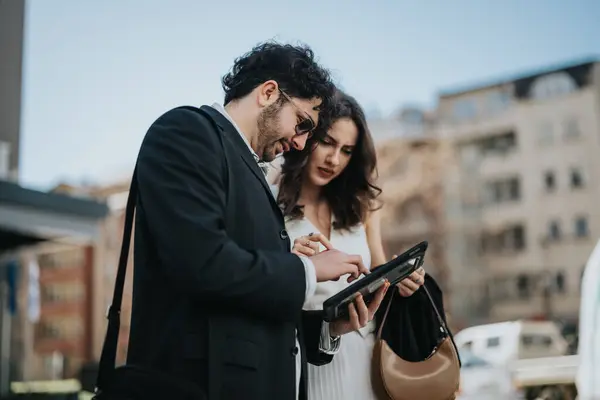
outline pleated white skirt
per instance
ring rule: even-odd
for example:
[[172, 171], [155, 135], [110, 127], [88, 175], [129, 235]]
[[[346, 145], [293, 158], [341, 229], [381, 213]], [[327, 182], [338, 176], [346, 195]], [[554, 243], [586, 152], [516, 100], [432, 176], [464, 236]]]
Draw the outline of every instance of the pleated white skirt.
[[308, 365], [308, 400], [376, 400], [371, 383], [371, 361], [375, 340], [375, 336], [371, 329], [367, 330], [363, 328], [364, 336], [359, 331], [343, 335], [338, 353], [334, 356], [332, 362], [326, 365], [320, 366]]

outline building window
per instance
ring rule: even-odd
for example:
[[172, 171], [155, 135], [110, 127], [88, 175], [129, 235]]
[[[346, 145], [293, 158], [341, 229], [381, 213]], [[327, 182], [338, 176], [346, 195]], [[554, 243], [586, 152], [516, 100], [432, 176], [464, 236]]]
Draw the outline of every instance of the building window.
[[566, 288], [565, 276], [563, 272], [558, 272], [556, 275], [555, 280], [556, 292], [559, 293], [564, 293]]
[[574, 225], [575, 236], [579, 238], [589, 237], [589, 229], [588, 222], [587, 218], [583, 216], [580, 216], [575, 218]]
[[525, 275], [526, 274], [522, 274], [518, 276], [517, 281], [517, 289], [518, 297], [522, 299], [526, 299], [530, 296], [531, 290], [529, 276]]
[[573, 189], [582, 188], [584, 185], [583, 179], [583, 175], [580, 169], [578, 168], [572, 168], [570, 172], [570, 180], [571, 188]]
[[84, 286], [79, 282], [71, 282], [65, 283], [48, 284], [42, 287], [42, 301], [49, 303], [72, 302], [77, 302], [82, 300], [84, 296]]
[[548, 236], [549, 240], [553, 241], [557, 241], [560, 239], [561, 235], [560, 223], [556, 220], [552, 220], [554, 221], [550, 221], [548, 229]]
[[573, 140], [577, 139], [581, 134], [579, 127], [579, 125], [577, 119], [573, 118], [567, 118], [569, 119], [565, 120], [563, 125], [564, 127], [563, 136], [566, 141]]
[[571, 76], [564, 72], [560, 72], [538, 77], [531, 87], [530, 96], [536, 100], [545, 100], [556, 97], [565, 95], [573, 92], [577, 90], [577, 85]]
[[46, 322], [42, 322], [39, 326], [39, 333], [42, 339], [55, 339], [60, 338], [60, 331], [59, 327], [55, 324]]
[[455, 122], [461, 122], [465, 121], [470, 120], [476, 117], [477, 113], [475, 104], [473, 100], [458, 100], [454, 105], [453, 114]]
[[537, 136], [538, 145], [543, 146], [549, 146], [553, 144], [554, 140], [554, 132], [552, 123], [548, 122], [545, 122], [539, 125]]
[[80, 337], [83, 333], [83, 325], [82, 320], [78, 317], [63, 317], [59, 318], [57, 317], [50, 320], [43, 321], [38, 325], [40, 339], [72, 339]]
[[520, 187], [520, 180], [517, 178], [513, 178], [508, 181], [508, 187], [509, 195], [511, 200], [517, 200], [521, 198]]
[[486, 183], [486, 195], [489, 203], [494, 204], [520, 200], [521, 196], [520, 189], [520, 181], [518, 177], [513, 177], [511, 178], [498, 180]]
[[507, 233], [508, 237], [508, 247], [517, 250], [521, 250], [525, 248], [525, 231], [523, 225], [519, 225], [509, 229]]
[[481, 249], [484, 254], [492, 254], [521, 251], [525, 249], [526, 245], [525, 227], [522, 225], [514, 225], [506, 228], [499, 232], [489, 233], [483, 233], [481, 239]]
[[516, 149], [517, 145], [517, 139], [515, 131], [511, 131], [505, 133], [493, 135], [479, 140], [475, 142], [481, 154], [486, 155], [491, 155], [495, 154], [500, 155], [508, 153]]
[[555, 190], [556, 186], [556, 180], [554, 171], [546, 171], [544, 174], [544, 184], [546, 192], [552, 192]]
[[83, 246], [64, 250], [62, 250], [44, 254], [38, 255], [38, 262], [41, 269], [48, 268], [64, 268], [79, 267], [85, 264], [85, 249]]

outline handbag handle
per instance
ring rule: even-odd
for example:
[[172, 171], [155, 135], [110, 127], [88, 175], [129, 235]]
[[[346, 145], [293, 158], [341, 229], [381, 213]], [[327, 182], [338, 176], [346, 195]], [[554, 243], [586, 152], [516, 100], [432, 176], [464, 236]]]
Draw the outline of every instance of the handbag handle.
[[96, 387], [96, 393], [107, 385], [113, 372], [115, 367], [118, 344], [118, 339], [120, 328], [120, 317], [125, 280], [132, 233], [137, 195], [138, 191], [137, 184], [137, 165], [136, 164], [131, 181], [125, 213], [125, 217], [122, 243], [116, 275], [115, 286], [111, 305], [109, 307], [106, 315], [108, 322], [107, 329], [99, 362], [99, 366]]
[[[440, 324], [440, 328], [447, 337], [451, 336], [450, 335], [449, 330], [446, 325], [446, 324], [439, 311], [430, 293], [424, 284], [421, 288], [426, 294]], [[394, 292], [390, 297], [383, 317], [379, 328], [377, 332], [377, 340], [380, 340], [382, 335], [383, 327], [386, 321], [388, 314], [389, 313], [394, 296], [396, 293]]]

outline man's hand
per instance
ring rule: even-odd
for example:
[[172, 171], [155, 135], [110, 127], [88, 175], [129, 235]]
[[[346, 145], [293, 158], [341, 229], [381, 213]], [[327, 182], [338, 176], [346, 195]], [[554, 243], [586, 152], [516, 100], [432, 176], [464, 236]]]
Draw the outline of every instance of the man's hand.
[[315, 267], [317, 282], [331, 281], [332, 280], [336, 281], [342, 276], [349, 274], [347, 281], [350, 283], [359, 278], [361, 274], [368, 274], [369, 270], [365, 266], [360, 255], [351, 255], [332, 249], [316, 254], [310, 258]]
[[[348, 282], [354, 281], [362, 274], [368, 274], [369, 270], [364, 265], [360, 256], [356, 255], [351, 255], [335, 250], [327, 238], [322, 234], [317, 232], [302, 236], [295, 239], [292, 251], [296, 255], [310, 257], [315, 267], [317, 282], [334, 280], [338, 280], [341, 276], [349, 274]], [[320, 243], [327, 249], [323, 252], [320, 251]]]
[[341, 320], [335, 321], [330, 324], [330, 334], [333, 336], [340, 336], [357, 330], [367, 325], [374, 318], [375, 314], [384, 298], [390, 284], [386, 281], [384, 285], [379, 288], [373, 300], [367, 308], [366, 304], [362, 296], [360, 295], [356, 297], [355, 301], [349, 304], [349, 320]]

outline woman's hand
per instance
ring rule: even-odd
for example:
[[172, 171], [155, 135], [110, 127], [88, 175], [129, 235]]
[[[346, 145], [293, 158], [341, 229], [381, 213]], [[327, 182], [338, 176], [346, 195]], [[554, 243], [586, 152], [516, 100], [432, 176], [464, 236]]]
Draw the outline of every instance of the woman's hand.
[[310, 257], [318, 254], [320, 250], [318, 245], [322, 244], [327, 250], [331, 250], [334, 248], [329, 241], [325, 236], [320, 233], [310, 233], [310, 234], [299, 237], [294, 240], [294, 244], [292, 249], [292, 253], [301, 256], [305, 256]]
[[[424, 278], [425, 274], [424, 268], [420, 267], [407, 278], [403, 280], [396, 285], [398, 289], [401, 296], [405, 297], [409, 297], [415, 293], [425, 282]], [[397, 255], [394, 255], [393, 258], [397, 258]]]
[[335, 321], [330, 324], [330, 334], [333, 336], [340, 336], [357, 330], [366, 326], [374, 317], [390, 285], [388, 281], [378, 289], [372, 302], [367, 306], [363, 298], [360, 294], [356, 297], [354, 301], [349, 304], [349, 320], [339, 320]]

